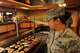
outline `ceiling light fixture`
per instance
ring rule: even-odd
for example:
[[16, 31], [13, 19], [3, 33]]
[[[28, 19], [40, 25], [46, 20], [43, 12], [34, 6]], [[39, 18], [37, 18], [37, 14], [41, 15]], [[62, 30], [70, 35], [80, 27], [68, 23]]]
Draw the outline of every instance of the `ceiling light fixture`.
[[2, 3], [4, 2], [0, 2], [0, 4]]
[[58, 4], [60, 8], [61, 7], [66, 7], [66, 4], [64, 3], [60, 4]]

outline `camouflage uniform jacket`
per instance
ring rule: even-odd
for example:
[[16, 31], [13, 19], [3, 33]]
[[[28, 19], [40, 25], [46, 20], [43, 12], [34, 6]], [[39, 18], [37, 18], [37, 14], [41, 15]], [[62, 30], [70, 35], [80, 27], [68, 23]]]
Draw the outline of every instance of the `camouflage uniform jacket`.
[[53, 30], [52, 32], [51, 30], [48, 36], [46, 36], [46, 41], [47, 39], [46, 44], [47, 42], [47, 47], [48, 53], [80, 53], [80, 38], [69, 28], [67, 28], [60, 34], [59, 35], [56, 39], [55, 36], [55, 31]]

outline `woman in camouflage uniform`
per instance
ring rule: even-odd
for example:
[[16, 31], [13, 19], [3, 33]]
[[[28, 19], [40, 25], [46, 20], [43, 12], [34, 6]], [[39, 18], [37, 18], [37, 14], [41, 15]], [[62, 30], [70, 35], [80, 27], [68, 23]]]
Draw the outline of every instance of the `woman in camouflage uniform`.
[[70, 12], [65, 12], [63, 8], [54, 8], [56, 9], [52, 9], [47, 12], [47, 15], [46, 22], [47, 20], [50, 28], [50, 32], [48, 36], [43, 36], [45, 37], [41, 36], [35, 41], [38, 41], [42, 39], [46, 39], [47, 49], [48, 49], [48, 53], [80, 53], [80, 39], [79, 41], [80, 38], [69, 28], [68, 28], [66, 23], [69, 18], [70, 18], [71, 14]]

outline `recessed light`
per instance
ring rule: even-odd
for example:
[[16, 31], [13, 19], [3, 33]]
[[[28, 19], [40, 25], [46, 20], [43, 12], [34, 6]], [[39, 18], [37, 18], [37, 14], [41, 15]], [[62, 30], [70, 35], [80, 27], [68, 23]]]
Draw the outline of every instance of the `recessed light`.
[[66, 7], [66, 4], [64, 2], [63, 6]]
[[2, 3], [4, 2], [0, 2], [0, 4]]
[[61, 7], [66, 7], [66, 4], [64, 3], [60, 4], [58, 4], [60, 8]]
[[21, 7], [19, 8], [26, 9], [30, 9], [26, 7]]

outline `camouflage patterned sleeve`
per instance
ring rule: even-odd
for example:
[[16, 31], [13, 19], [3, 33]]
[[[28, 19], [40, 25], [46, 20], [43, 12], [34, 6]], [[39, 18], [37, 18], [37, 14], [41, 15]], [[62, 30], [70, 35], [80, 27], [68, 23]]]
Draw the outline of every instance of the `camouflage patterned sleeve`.
[[[61, 38], [62, 40], [58, 39], [57, 42], [55, 43], [55, 46], [53, 48], [54, 53], [80, 53], [80, 38], [76, 36], [75, 37], [70, 35], [66, 35], [65, 33], [64, 36]], [[54, 48], [55, 47], [55, 48]]]
[[80, 53], [80, 40], [77, 40], [73, 39], [69, 41], [66, 45], [67, 53]]
[[43, 35], [42, 37], [41, 35], [36, 37], [36, 41], [39, 43], [42, 42], [46, 43], [47, 37], [47, 35]]
[[73, 40], [75, 39], [71, 40], [64, 45], [63, 44], [59, 44], [57, 45], [56, 43], [56, 47], [58, 47], [58, 50], [57, 48], [52, 51], [55, 53], [80, 53], [80, 41], [78, 40]]

